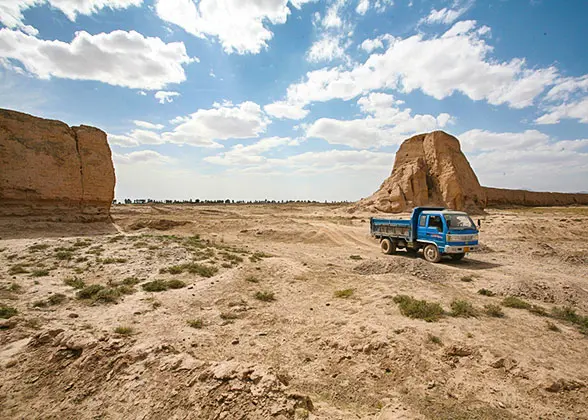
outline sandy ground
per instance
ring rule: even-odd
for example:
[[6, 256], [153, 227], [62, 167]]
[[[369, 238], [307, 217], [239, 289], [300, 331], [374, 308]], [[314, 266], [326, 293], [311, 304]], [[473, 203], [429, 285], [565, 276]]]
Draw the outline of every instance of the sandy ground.
[[[85, 226], [81, 237], [79, 225], [5, 224], [0, 243], [0, 301], [5, 319], [0, 319], [0, 408], [1, 418], [38, 419], [456, 419], [588, 419], [588, 338], [575, 323], [539, 313], [538, 305], [549, 314], [554, 308], [571, 307], [581, 316], [588, 315], [588, 208], [493, 210], [482, 219], [482, 251], [457, 262], [428, 263], [419, 256], [380, 254], [378, 242], [369, 236], [369, 214], [349, 213], [345, 207], [323, 205], [191, 206], [114, 206], [114, 226]], [[400, 294], [439, 303], [449, 313], [453, 299], [470, 301], [477, 313], [474, 317], [443, 316], [435, 323], [403, 316], [393, 298]], [[536, 307], [532, 310], [501, 306], [504, 298], [513, 295]], [[107, 290], [82, 300], [77, 295], [83, 286], [99, 284]], [[143, 285], [156, 279], [174, 287], [164, 291], [145, 291]], [[488, 316], [483, 307], [492, 304], [502, 307], [504, 318]], [[481, 296], [479, 289], [490, 290], [495, 296]], [[273, 294], [274, 300], [259, 300]]]

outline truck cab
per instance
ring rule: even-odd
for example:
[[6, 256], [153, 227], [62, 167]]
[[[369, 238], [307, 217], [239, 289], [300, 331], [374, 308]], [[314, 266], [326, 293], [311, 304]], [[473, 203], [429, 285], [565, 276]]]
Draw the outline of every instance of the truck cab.
[[473, 252], [479, 250], [478, 237], [478, 231], [472, 219], [464, 212], [441, 208], [416, 207], [413, 211], [410, 220], [392, 219], [380, 219], [372, 218], [370, 223], [372, 236], [380, 239], [382, 251], [388, 254], [394, 253], [398, 249], [403, 249], [417, 251], [422, 249], [425, 259], [432, 262], [440, 262], [443, 255], [448, 255], [454, 260], [460, 260], [469, 252]]

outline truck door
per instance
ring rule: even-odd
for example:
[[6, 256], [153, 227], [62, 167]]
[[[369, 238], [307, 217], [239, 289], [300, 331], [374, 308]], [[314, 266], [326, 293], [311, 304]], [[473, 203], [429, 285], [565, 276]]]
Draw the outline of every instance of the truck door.
[[436, 243], [440, 251], [443, 252], [445, 241], [443, 218], [439, 215], [428, 215], [427, 224], [425, 231], [425, 237], [421, 238], [427, 241]]

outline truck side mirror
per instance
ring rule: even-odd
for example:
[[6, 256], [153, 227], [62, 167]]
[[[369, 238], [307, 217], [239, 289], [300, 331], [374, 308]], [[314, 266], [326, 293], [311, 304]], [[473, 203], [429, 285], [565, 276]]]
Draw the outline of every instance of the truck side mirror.
[[477, 223], [478, 229], [482, 228], [481, 227], [481, 220], [479, 219], [478, 218]]

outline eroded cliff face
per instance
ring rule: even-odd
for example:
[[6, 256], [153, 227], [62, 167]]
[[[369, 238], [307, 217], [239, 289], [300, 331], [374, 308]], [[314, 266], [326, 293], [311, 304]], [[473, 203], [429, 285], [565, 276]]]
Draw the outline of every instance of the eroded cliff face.
[[379, 190], [369, 197], [360, 201], [359, 206], [366, 207], [385, 212], [401, 212], [410, 210], [414, 207], [427, 205], [444, 207], [468, 211], [473, 213], [481, 211], [485, 205], [485, 193], [462, 151], [458, 139], [442, 131], [437, 131], [430, 133], [417, 135], [404, 141], [397, 152], [391, 176], [384, 181]]
[[49, 220], [76, 221], [99, 221], [108, 219], [110, 207], [114, 196], [115, 176], [111, 153], [105, 133], [97, 128], [87, 126], [71, 127], [59, 121], [43, 119], [14, 111], [0, 109], [0, 216], [36, 216]]

